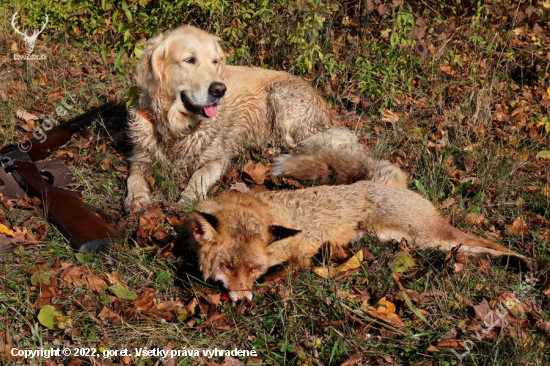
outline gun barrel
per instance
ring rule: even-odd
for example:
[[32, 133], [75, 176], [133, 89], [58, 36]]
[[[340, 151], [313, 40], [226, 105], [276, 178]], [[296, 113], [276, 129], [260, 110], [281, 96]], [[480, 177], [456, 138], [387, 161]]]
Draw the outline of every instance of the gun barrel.
[[35, 137], [30, 139], [31, 149], [29, 152], [30, 158], [34, 161], [40, 160], [50, 153], [54, 149], [71, 139], [72, 134], [81, 130], [86, 126], [90, 125], [95, 118], [117, 109], [118, 105], [116, 103], [110, 102], [89, 111], [83, 114], [73, 118], [68, 121], [45, 132], [46, 138], [39, 140]]

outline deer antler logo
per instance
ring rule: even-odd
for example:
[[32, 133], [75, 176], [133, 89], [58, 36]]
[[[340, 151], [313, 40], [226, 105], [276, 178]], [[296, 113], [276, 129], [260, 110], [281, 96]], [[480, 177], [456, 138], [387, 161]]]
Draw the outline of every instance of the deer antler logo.
[[31, 36], [28, 36], [26, 33], [19, 31], [15, 23], [15, 22], [18, 17], [18, 11], [13, 15], [11, 24], [14, 29], [18, 34], [22, 36], [23, 39], [26, 44], [27, 55], [29, 55], [33, 52], [36, 40], [45, 28], [47, 24], [49, 19], [47, 14], [45, 14], [45, 22], [40, 30], [35, 30]]

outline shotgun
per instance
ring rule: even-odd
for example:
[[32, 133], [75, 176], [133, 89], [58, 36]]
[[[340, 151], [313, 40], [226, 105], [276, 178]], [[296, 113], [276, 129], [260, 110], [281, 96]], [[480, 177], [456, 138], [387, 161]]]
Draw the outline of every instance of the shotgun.
[[16, 145], [7, 145], [0, 150], [0, 164], [28, 194], [38, 197], [42, 200], [43, 209], [48, 219], [52, 221], [73, 248], [81, 251], [98, 252], [112, 247], [113, 243], [123, 239], [123, 235], [119, 232], [106, 224], [103, 220], [87, 209], [80, 192], [67, 190], [55, 187], [46, 182], [34, 162], [48, 155], [53, 150], [70, 140], [73, 133], [81, 131], [97, 117], [105, 114], [114, 112], [118, 106], [114, 103], [108, 103], [48, 130], [40, 140], [35, 137], [31, 138], [26, 145], [31, 148], [23, 149]]

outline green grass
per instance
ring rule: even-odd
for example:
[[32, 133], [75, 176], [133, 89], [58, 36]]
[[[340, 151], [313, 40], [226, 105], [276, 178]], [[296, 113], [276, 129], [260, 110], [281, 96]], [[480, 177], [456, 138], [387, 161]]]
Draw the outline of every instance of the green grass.
[[[548, 131], [534, 125], [549, 116], [544, 94], [548, 85], [548, 63], [541, 55], [549, 52], [548, 42], [543, 35], [512, 35], [509, 31], [526, 25], [529, 32], [546, 10], [538, 3], [531, 18], [517, 24], [513, 8], [525, 12], [527, 4], [498, 0], [491, 11], [484, 2], [460, 3], [425, 1], [407, 2], [382, 16], [366, 9], [363, 2], [330, 3], [317, 0], [308, 2], [256, 1], [249, 4], [223, 0], [208, 2], [89, 2], [37, 3], [22, 1], [0, 8], [1, 26], [9, 30], [13, 12], [20, 9], [26, 26], [39, 24], [44, 10], [51, 15], [48, 29], [39, 39], [34, 53], [46, 53], [46, 62], [18, 63], [11, 58], [11, 46], [21, 38], [9, 31], [0, 34], [0, 54], [9, 56], [0, 66], [0, 102], [0, 141], [2, 145], [23, 136], [22, 122], [14, 116], [17, 110], [54, 115], [61, 99], [47, 94], [61, 87], [73, 117], [108, 99], [119, 99], [133, 83], [130, 73], [139, 40], [187, 21], [222, 36], [232, 63], [284, 69], [308, 78], [333, 105], [342, 121], [357, 127], [358, 138], [377, 157], [391, 160], [411, 175], [410, 186], [437, 205], [452, 198], [456, 203], [442, 210], [457, 227], [481, 235], [497, 233], [499, 242], [534, 258], [550, 259], [547, 224], [530, 221], [528, 213], [548, 217], [549, 161], [535, 156], [548, 147]], [[354, 245], [354, 250], [369, 248], [374, 259], [364, 261], [361, 271], [338, 281], [317, 278], [312, 272], [288, 273], [287, 277], [257, 285], [253, 304], [235, 305], [222, 300], [214, 310], [227, 318], [224, 330], [210, 328], [197, 308], [191, 315], [181, 310], [195, 300], [207, 305], [197, 292], [215, 296], [221, 292], [215, 284], [202, 282], [187, 251], [181, 260], [168, 253], [170, 242], [178, 249], [185, 229], [170, 230], [171, 240], [161, 243], [152, 238], [153, 229], [139, 237], [140, 220], [127, 220], [130, 238], [105, 256], [75, 253], [51, 224], [44, 241], [23, 246], [0, 260], [0, 343], [10, 334], [11, 345], [23, 349], [69, 346], [116, 350], [139, 347], [184, 349], [256, 349], [263, 364], [292, 365], [338, 365], [357, 352], [366, 364], [386, 364], [389, 356], [396, 365], [492, 365], [549, 364], [547, 338], [532, 325], [524, 326], [525, 342], [506, 334], [475, 342], [475, 346], [462, 362], [446, 347], [433, 352], [427, 348], [443, 340], [446, 333], [455, 329], [459, 340], [471, 340], [474, 332], [458, 327], [463, 320], [476, 318], [472, 306], [507, 292], [519, 294], [526, 274], [493, 262], [489, 273], [482, 273], [479, 264], [463, 263], [463, 269], [455, 273], [455, 259], [446, 262], [444, 252], [411, 250], [416, 264], [399, 279], [407, 291], [441, 293], [423, 304], [412, 297], [412, 309], [393, 278], [390, 264], [399, 247], [367, 236]], [[138, 294], [151, 287], [157, 303], [181, 301], [171, 320], [157, 314], [136, 310], [133, 301], [114, 299], [111, 290], [93, 291], [87, 285], [71, 288], [55, 273], [60, 285], [53, 304], [71, 321], [66, 330], [48, 330], [37, 321], [38, 307], [33, 306], [41, 288], [31, 284], [31, 271], [39, 265], [48, 270], [62, 265], [83, 267], [107, 281], [106, 274], [118, 273], [125, 286]], [[125, 171], [124, 148], [116, 148], [110, 138], [123, 122], [113, 121], [91, 128], [100, 139], [87, 148], [62, 147], [74, 157], [63, 155], [76, 177], [69, 188], [80, 190], [86, 200], [120, 216], [125, 195]], [[155, 174], [155, 199], [163, 204], [161, 212], [170, 218], [186, 216], [171, 207], [181, 193], [183, 180], [171, 167], [158, 165]], [[396, 331], [360, 310], [363, 300], [372, 306], [383, 297], [395, 304], [406, 326]], [[435, 49], [422, 61], [410, 36], [419, 16], [429, 23], [424, 41]], [[550, 322], [548, 297], [535, 287], [519, 299], [535, 304], [540, 321]], [[276, 154], [269, 150], [244, 148], [232, 167], [239, 172], [250, 157], [267, 164]], [[518, 66], [527, 71], [533, 62], [542, 76], [532, 85], [521, 85], [513, 75]], [[521, 216], [530, 228], [526, 236], [509, 233], [505, 227]], [[457, 16], [456, 32], [444, 38], [435, 31], [440, 24], [447, 24]], [[211, 360], [190, 358], [177, 360], [182, 366], [224, 361], [223, 357]], [[97, 316], [104, 306], [122, 316], [122, 323]], [[465, 221], [467, 213], [481, 214], [488, 221], [479, 227]], [[25, 225], [33, 232], [46, 221], [33, 211], [33, 220]], [[139, 365], [154, 365], [158, 359], [147, 357], [132, 361]], [[397, 122], [383, 119], [385, 109], [398, 115]], [[495, 22], [502, 28], [491, 37], [484, 37]], [[164, 230], [170, 227], [164, 218], [155, 224]], [[92, 365], [97, 360], [83, 357], [79, 362]], [[469, 26], [476, 31], [467, 37], [462, 32]], [[543, 281], [549, 269], [544, 268], [537, 275]], [[0, 351], [0, 363], [10, 364]], [[508, 108], [502, 121], [497, 113]], [[3, 206], [4, 216], [12, 206]], [[449, 65], [454, 75], [444, 72]]]

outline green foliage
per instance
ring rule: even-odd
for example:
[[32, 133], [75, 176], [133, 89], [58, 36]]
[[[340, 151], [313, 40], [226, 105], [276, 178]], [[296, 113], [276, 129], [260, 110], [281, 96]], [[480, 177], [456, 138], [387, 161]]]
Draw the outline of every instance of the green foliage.
[[[401, 6], [381, 17], [377, 14], [359, 14], [347, 9], [344, 3], [326, 0], [255, 0], [251, 2], [242, 2], [227, 0], [178, 0], [174, 1], [126, 0], [83, 0], [45, 1], [40, 5], [28, 0], [21, 0], [14, 8], [22, 13], [26, 27], [37, 26], [42, 22], [44, 11], [51, 17], [48, 27], [49, 36], [60, 42], [68, 39], [87, 45], [100, 54], [106, 63], [110, 63], [115, 71], [124, 69], [125, 56], [139, 58], [144, 40], [185, 23], [196, 25], [221, 37], [229, 54], [228, 63], [283, 68], [304, 76], [336, 80], [336, 87], [341, 93], [353, 84], [365, 97], [385, 98], [386, 104], [412, 88], [412, 71], [419, 67], [418, 57], [410, 52], [413, 42], [409, 37], [415, 18], [412, 12]], [[381, 18], [382, 42], [362, 42], [365, 35], [357, 34], [357, 23], [362, 20], [371, 21], [375, 18]], [[356, 51], [349, 54], [339, 47], [350, 44]], [[90, 39], [102, 39], [100, 44], [88, 44]], [[383, 40], [389, 37], [390, 43]]]

